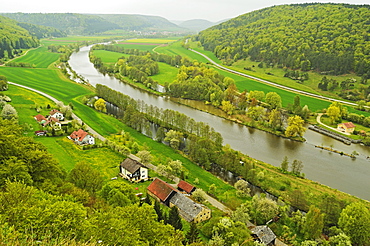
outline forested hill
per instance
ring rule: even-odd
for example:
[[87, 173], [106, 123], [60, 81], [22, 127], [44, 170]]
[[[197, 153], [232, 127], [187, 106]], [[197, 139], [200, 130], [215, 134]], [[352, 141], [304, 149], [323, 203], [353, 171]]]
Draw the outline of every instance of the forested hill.
[[313, 3], [311, 4], [296, 4], [275, 6], [251, 12], [240, 16], [203, 31], [197, 37], [206, 49], [212, 51], [220, 58], [225, 60], [229, 63], [236, 60], [249, 57], [254, 61], [261, 61], [278, 66], [307, 71], [312, 69], [322, 73], [338, 75], [348, 73], [352, 71], [361, 76], [370, 77], [370, 5], [327, 4]]
[[0, 15], [2, 15], [20, 22], [28, 23], [56, 28], [70, 35], [86, 35], [93, 34], [115, 29], [120, 29], [119, 26], [104, 19], [98, 16], [87, 15], [71, 13], [1, 13]]
[[19, 26], [27, 30], [31, 35], [36, 37], [39, 39], [43, 38], [56, 37], [63, 37], [68, 35], [64, 32], [52, 27], [38, 25], [27, 23], [22, 23], [20, 22], [16, 24], [20, 25]]
[[26, 49], [39, 46], [39, 42], [37, 38], [33, 36], [25, 29], [19, 26], [16, 21], [0, 16], [0, 38], [1, 36], [0, 43], [0, 62], [1, 64], [4, 58], [13, 58], [15, 54], [19, 52], [20, 49]]
[[182, 28], [162, 17], [156, 16], [141, 15], [127, 14], [100, 14], [96, 15], [112, 23], [116, 24], [125, 30], [148, 31], [169, 31], [176, 32], [176, 31], [183, 32], [187, 29]]

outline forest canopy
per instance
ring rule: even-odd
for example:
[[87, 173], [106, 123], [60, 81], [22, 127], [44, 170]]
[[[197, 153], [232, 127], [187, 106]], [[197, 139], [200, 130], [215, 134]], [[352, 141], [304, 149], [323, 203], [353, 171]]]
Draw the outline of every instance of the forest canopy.
[[249, 57], [252, 61], [260, 61], [272, 65], [305, 71], [314, 70], [323, 74], [329, 74], [336, 75], [354, 72], [358, 75], [369, 77], [370, 63], [370, 29], [369, 21], [370, 17], [370, 5], [329, 4], [313, 3], [311, 4], [296, 4], [275, 6], [255, 11], [242, 15], [201, 32], [197, 37], [206, 50], [213, 51], [218, 58], [231, 62]]

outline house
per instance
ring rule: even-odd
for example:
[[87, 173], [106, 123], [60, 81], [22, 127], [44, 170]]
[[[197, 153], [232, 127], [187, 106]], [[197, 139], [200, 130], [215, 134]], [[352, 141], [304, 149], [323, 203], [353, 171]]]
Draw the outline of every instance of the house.
[[157, 178], [148, 186], [147, 190], [148, 194], [170, 207], [176, 206], [178, 208], [180, 216], [189, 222], [193, 222], [198, 223], [207, 220], [211, 217], [211, 210], [205, 206], [197, 203], [192, 200], [167, 183], [158, 178]]
[[180, 216], [189, 222], [199, 223], [203, 221], [205, 221], [211, 218], [211, 210], [207, 207], [201, 204], [195, 202], [183, 194], [178, 192], [176, 192], [170, 199], [170, 207], [175, 206], [178, 208]]
[[34, 119], [40, 124], [44, 124], [47, 120], [46, 117], [42, 116], [44, 115], [39, 114], [35, 116], [34, 115]]
[[136, 182], [149, 180], [148, 179], [148, 168], [138, 161], [131, 158], [126, 158], [120, 165], [120, 174], [123, 178], [127, 179], [132, 182]]
[[275, 243], [276, 236], [272, 230], [266, 225], [262, 225], [264, 226], [257, 226], [251, 229], [252, 235], [255, 240], [256, 241], [264, 244], [268, 246], [272, 246], [276, 244]]
[[337, 129], [340, 131], [347, 133], [353, 133], [354, 129], [355, 129], [355, 125], [351, 122], [345, 122], [347, 123], [342, 123], [338, 124]]
[[92, 145], [95, 144], [95, 138], [92, 136], [88, 134], [88, 133], [81, 129], [77, 130], [79, 131], [74, 131], [68, 138], [72, 140], [76, 143], [80, 145], [88, 144]]
[[49, 116], [52, 117], [56, 118], [60, 121], [63, 121], [64, 119], [64, 115], [59, 111], [55, 109], [54, 109], [49, 112]]
[[49, 117], [46, 122], [45, 122], [41, 124], [45, 127], [49, 125], [51, 125], [49, 126], [56, 130], [60, 130], [61, 128], [61, 122], [60, 124], [59, 119], [53, 117]]
[[147, 191], [149, 195], [163, 203], [168, 206], [170, 205], [170, 199], [177, 193], [176, 189], [172, 187], [172, 186], [158, 178], [157, 178], [147, 187]]
[[177, 186], [179, 191], [183, 191], [187, 193], [187, 194], [191, 194], [194, 190], [195, 192], [196, 187], [193, 186], [185, 181], [181, 180], [180, 181]]

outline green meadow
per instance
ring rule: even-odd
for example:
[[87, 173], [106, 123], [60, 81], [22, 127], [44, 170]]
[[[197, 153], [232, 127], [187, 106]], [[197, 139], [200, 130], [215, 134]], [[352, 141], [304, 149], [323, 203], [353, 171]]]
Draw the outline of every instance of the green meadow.
[[120, 58], [126, 55], [116, 52], [109, 51], [103, 50], [93, 50], [93, 55], [97, 57], [101, 58], [102, 62], [106, 64], [115, 64], [118, 60]]
[[20, 62], [32, 64], [36, 66], [36, 68], [46, 68], [52, 63], [59, 59], [60, 54], [48, 52], [46, 47], [43, 46], [36, 49], [29, 50], [25, 56], [22, 56], [13, 60], [11, 62], [22, 63]]

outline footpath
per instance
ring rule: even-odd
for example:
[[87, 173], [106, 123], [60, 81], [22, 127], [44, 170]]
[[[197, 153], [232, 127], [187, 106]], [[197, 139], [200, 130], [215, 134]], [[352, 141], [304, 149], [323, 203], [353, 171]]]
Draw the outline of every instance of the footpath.
[[[216, 199], [206, 194], [205, 197], [206, 201], [208, 201], [211, 205], [224, 212], [228, 214], [232, 212], [232, 210], [220, 202]], [[50, 95], [40, 91], [27, 86], [22, 85], [11, 82], [8, 82], [9, 84], [27, 89], [42, 95], [56, 103], [60, 102], [60, 101]], [[107, 139], [98, 133], [93, 129], [91, 127], [84, 123], [84, 124], [89, 132], [102, 141], [106, 140]], [[145, 165], [147, 166], [147, 167], [156, 172], [158, 167], [150, 163]], [[287, 245], [276, 238], [275, 243], [276, 246], [287, 246]], [[72, 114], [72, 118], [78, 120], [82, 125], [83, 121], [80, 118], [73, 113]], [[140, 160], [140, 158], [135, 155], [131, 154], [130, 153], [129, 157], [135, 160], [141, 161]], [[178, 177], [174, 177], [173, 180], [176, 184], [178, 184], [180, 180]], [[250, 222], [248, 222], [246, 226], [251, 227], [256, 226]]]

